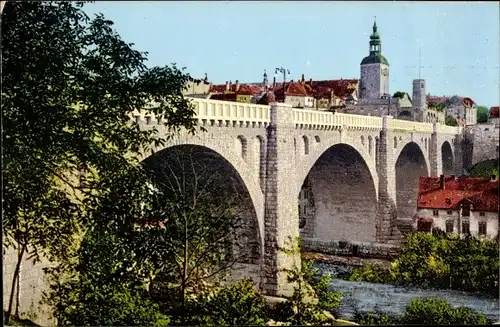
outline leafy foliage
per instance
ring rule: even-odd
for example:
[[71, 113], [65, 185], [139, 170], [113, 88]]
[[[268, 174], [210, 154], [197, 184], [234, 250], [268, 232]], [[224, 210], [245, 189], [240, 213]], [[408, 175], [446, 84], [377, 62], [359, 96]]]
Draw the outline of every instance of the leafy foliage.
[[491, 323], [484, 314], [477, 313], [467, 307], [452, 308], [446, 301], [437, 299], [430, 298], [428, 299], [413, 299], [405, 309], [404, 313], [400, 320], [400, 324], [420, 324], [426, 325], [429, 324], [436, 324], [443, 325], [447, 324], [464, 325], [483, 324], [485, 325]]
[[495, 175], [498, 179], [499, 175], [499, 163], [498, 159], [490, 159], [478, 163], [473, 166], [470, 170], [470, 176], [473, 177], [488, 177], [488, 178], [493, 175]]
[[424, 287], [447, 288], [471, 292], [478, 292], [498, 297], [498, 272], [500, 265], [498, 260], [499, 252], [498, 240], [492, 240], [486, 239], [482, 240], [472, 237], [459, 238], [446, 235], [435, 235], [424, 233], [413, 233], [408, 236], [407, 243], [403, 248], [398, 258], [393, 261], [388, 271], [372, 267], [366, 267], [355, 269], [351, 275], [350, 280], [402, 284]]
[[458, 125], [457, 121], [454, 117], [450, 116], [446, 116], [445, 119], [445, 125], [450, 126], [456, 126]]
[[59, 325], [86, 326], [104, 326], [125, 325], [133, 326], [142, 325], [161, 326], [169, 324], [169, 317], [161, 313], [158, 305], [149, 300], [141, 278], [141, 273], [134, 264], [133, 259], [125, 254], [130, 254], [130, 245], [117, 237], [112, 233], [100, 234], [88, 232], [82, 245], [78, 250], [79, 261], [74, 264], [73, 270], [62, 271], [62, 265], [54, 268], [58, 273], [65, 272], [65, 279], [60, 278], [53, 278], [50, 295], [48, 294], [48, 303], [56, 307], [55, 316]]
[[236, 283], [223, 287], [206, 297], [200, 297], [199, 304], [203, 313], [199, 319], [197, 324], [206, 326], [237, 325], [253, 325], [251, 326], [265, 325], [267, 309], [267, 303], [263, 296], [256, 292], [255, 286], [251, 280], [247, 279], [243, 279]]
[[365, 314], [356, 313], [355, 320], [361, 325], [486, 325], [492, 323], [484, 314], [478, 313], [466, 307], [453, 308], [444, 300], [432, 298], [425, 298], [423, 299], [412, 299], [410, 303], [406, 307], [402, 317], [392, 317], [378, 312]]
[[[37, 261], [42, 255], [61, 263], [60, 270], [68, 272], [75, 258], [70, 258], [78, 248], [78, 235], [89, 229], [107, 229], [109, 217], [105, 213], [110, 207], [103, 206], [103, 199], [115, 194], [111, 191], [125, 175], [137, 177], [135, 181], [128, 179], [121, 188], [126, 190], [130, 181], [143, 185], [146, 179], [139, 164], [140, 155], [158, 146], [182, 128], [192, 133], [196, 131], [193, 106], [181, 95], [189, 76], [175, 67], [145, 67], [146, 54], [133, 49], [133, 44], [125, 43], [112, 28], [113, 23], [98, 14], [92, 20], [82, 11], [82, 2], [9, 2], [2, 14], [2, 107], [3, 139], [4, 247], [17, 247]], [[162, 134], [155, 128], [141, 130], [137, 122], [130, 120], [135, 111], [140, 110], [163, 118]], [[14, 285], [19, 272], [17, 268], [13, 280]], [[80, 176], [85, 176], [85, 184], [81, 183]], [[18, 259], [18, 267], [22, 260], [22, 254]], [[141, 190], [144, 195], [144, 188], [131, 188]], [[103, 221], [96, 219], [105, 216]]]
[[429, 103], [428, 104], [428, 108], [432, 110], [435, 110], [439, 112], [443, 112], [445, 109], [446, 105], [445, 103], [441, 103], [431, 102]]
[[476, 112], [477, 118], [477, 122], [480, 123], [484, 123], [488, 122], [489, 114], [489, 109], [485, 106], [477, 106], [477, 110]]

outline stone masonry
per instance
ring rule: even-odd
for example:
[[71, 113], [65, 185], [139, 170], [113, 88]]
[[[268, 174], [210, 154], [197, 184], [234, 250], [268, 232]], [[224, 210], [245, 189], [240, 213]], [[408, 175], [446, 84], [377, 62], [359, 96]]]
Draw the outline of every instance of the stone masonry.
[[[157, 153], [182, 144], [209, 149], [221, 156], [220, 164], [225, 165], [240, 179], [251, 202], [248, 215], [255, 222], [248, 225], [256, 239], [253, 243], [258, 244], [257, 257], [242, 263], [240, 272], [234, 276], [247, 276], [257, 281], [268, 295], [289, 295], [291, 290], [283, 270], [301, 262], [299, 256], [282, 253], [279, 249], [288, 246], [288, 240], [294, 241], [299, 234], [298, 200], [302, 185], [307, 184], [312, 193], [310, 197], [314, 209], [305, 221], [304, 237], [318, 249], [331, 242], [346, 241], [377, 246], [384, 244], [388, 245], [399, 242], [408, 216], [401, 216], [414, 210], [419, 174], [441, 175], [444, 167], [450, 167], [457, 175], [463, 171], [462, 154], [463, 135], [442, 127], [399, 121], [388, 116], [383, 118], [329, 113], [293, 108], [285, 104], [278, 103], [268, 106], [199, 99], [192, 99], [197, 107], [198, 124], [207, 130], [193, 135], [183, 132], [168, 140], [162, 148], [154, 149]], [[156, 128], [162, 133], [166, 133], [159, 120], [138, 113], [135, 119], [143, 129]], [[37, 305], [39, 296], [32, 292], [23, 292], [21, 311], [28, 313], [30, 304]], [[41, 273], [40, 265], [24, 265], [22, 274], [29, 277]], [[41, 292], [45, 287], [41, 276], [35, 287]], [[4, 290], [10, 289], [9, 279], [4, 277]], [[4, 256], [4, 273], [10, 270]], [[40, 318], [37, 322], [48, 325], [47, 320]], [[144, 153], [144, 158], [150, 157], [151, 153]], [[41, 313], [43, 309], [35, 309], [34, 312]]]

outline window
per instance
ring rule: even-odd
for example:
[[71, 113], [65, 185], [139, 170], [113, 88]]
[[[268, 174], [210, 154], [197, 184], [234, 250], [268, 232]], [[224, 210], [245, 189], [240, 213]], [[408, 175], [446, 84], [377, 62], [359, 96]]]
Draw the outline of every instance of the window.
[[487, 226], [486, 222], [479, 222], [478, 225], [478, 234], [483, 236], [486, 235], [487, 227]]
[[447, 220], [446, 223], [446, 233], [453, 233], [454, 229], [454, 221], [452, 220]]
[[464, 203], [462, 206], [462, 216], [466, 216], [466, 217], [470, 216], [470, 204], [468, 203]]
[[447, 213], [447, 215], [451, 215], [454, 213], [450, 210], [448, 210]]
[[466, 235], [470, 234], [470, 223], [468, 221], [464, 221], [463, 223], [462, 221], [462, 234], [468, 234]]
[[481, 217], [485, 217], [485, 212], [484, 211], [480, 211], [479, 214]]
[[433, 216], [436, 216], [436, 218], [439, 214], [439, 210], [433, 210]]

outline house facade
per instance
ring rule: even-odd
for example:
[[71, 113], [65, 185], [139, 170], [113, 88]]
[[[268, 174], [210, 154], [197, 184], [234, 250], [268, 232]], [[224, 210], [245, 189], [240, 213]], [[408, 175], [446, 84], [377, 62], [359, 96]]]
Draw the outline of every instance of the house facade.
[[499, 230], [499, 181], [496, 177], [486, 178], [458, 178], [454, 176], [420, 177], [419, 192], [417, 204], [417, 213], [414, 218], [414, 228], [421, 232], [431, 232], [438, 229], [450, 234], [456, 234], [460, 236], [471, 235], [481, 238], [492, 238], [497, 237]]
[[477, 106], [471, 98], [467, 97], [454, 96], [448, 97], [442, 97], [427, 95], [427, 103], [429, 107], [431, 107], [443, 110], [446, 115], [455, 118], [459, 126], [468, 126], [477, 124]]

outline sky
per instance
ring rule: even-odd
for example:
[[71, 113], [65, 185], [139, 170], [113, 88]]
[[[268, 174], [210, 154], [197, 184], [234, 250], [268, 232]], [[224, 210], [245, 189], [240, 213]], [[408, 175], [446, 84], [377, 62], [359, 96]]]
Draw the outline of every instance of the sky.
[[[203, 78], [205, 73], [213, 84], [223, 84], [227, 81], [260, 82], [266, 68], [271, 82], [276, 67], [283, 67], [290, 70], [289, 80], [299, 80], [302, 74], [314, 80], [359, 78], [361, 61], [369, 52], [369, 37], [375, 17], [382, 42], [382, 53], [390, 63], [390, 94], [397, 91], [412, 92], [412, 80], [420, 77], [426, 80], [427, 93], [438, 96], [455, 95], [471, 97], [478, 105], [494, 106], [500, 103], [499, 79], [500, 45], [500, 12], [498, 2], [431, 2], [279, 1], [97, 1], [84, 6], [85, 10], [92, 18], [95, 13], [101, 13], [115, 23], [114, 27], [124, 40], [135, 44], [137, 50], [148, 52], [148, 66], [162, 66], [176, 63], [178, 67], [186, 67], [191, 76]], [[276, 81], [283, 81], [281, 74]]]

